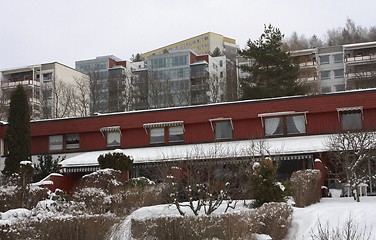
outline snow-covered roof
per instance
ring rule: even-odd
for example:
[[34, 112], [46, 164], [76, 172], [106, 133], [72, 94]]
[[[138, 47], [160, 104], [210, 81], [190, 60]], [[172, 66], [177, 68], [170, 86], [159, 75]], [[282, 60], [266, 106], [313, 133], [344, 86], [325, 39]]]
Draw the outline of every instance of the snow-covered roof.
[[[223, 158], [246, 157], [251, 155], [256, 156], [260, 156], [259, 152], [252, 152], [252, 143], [256, 146], [263, 146], [273, 155], [309, 154], [310, 153], [327, 151], [325, 142], [329, 135], [313, 135], [311, 136], [302, 136], [277, 138], [221, 142], [164, 146], [147, 147], [141, 148], [122, 149], [124, 154], [132, 157], [135, 164], [141, 163], [165, 161], [184, 160]], [[98, 156], [112, 151], [110, 150], [103, 150], [84, 153], [67, 159], [59, 163], [64, 168], [98, 166]]]

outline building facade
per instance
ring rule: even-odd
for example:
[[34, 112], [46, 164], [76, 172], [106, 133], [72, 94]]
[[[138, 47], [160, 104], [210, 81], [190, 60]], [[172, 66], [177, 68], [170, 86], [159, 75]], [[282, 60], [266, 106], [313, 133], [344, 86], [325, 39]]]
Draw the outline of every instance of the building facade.
[[[131, 176], [147, 176], [152, 178], [158, 166], [165, 164], [175, 165], [186, 161], [194, 163], [232, 169], [228, 166], [244, 166], [267, 152], [274, 160], [278, 160], [280, 165], [279, 177], [283, 180], [287, 180], [293, 171], [314, 167], [315, 159], [320, 159], [326, 164], [327, 147], [325, 143], [328, 136], [345, 131], [376, 131], [376, 89], [370, 89], [320, 95], [287, 97], [192, 106], [107, 114], [90, 117], [36, 121], [31, 121], [32, 153], [34, 157], [44, 154], [51, 154], [55, 156], [65, 156], [67, 160], [61, 161], [62, 170], [67, 176], [76, 177], [99, 169], [97, 158], [101, 155], [120, 148], [134, 159], [134, 165]], [[7, 125], [0, 125], [0, 139], [3, 140]], [[252, 146], [263, 146], [264, 153], [255, 150]], [[0, 162], [4, 164], [4, 154]]]
[[2, 99], [1, 101], [3, 109], [2, 120], [7, 119], [7, 110], [9, 107], [10, 96], [13, 91], [19, 85], [23, 86], [27, 94], [29, 102], [31, 117], [33, 119], [54, 118], [59, 116], [58, 111], [59, 106], [58, 103], [59, 99], [57, 99], [58, 85], [74, 85], [77, 79], [85, 79], [87, 76], [69, 67], [57, 62], [53, 62], [51, 63], [47, 63], [36, 65], [7, 69], [0, 71], [1, 95]]
[[300, 65], [300, 80], [306, 81], [313, 85], [312, 86], [313, 93], [326, 93], [343, 91], [357, 89], [372, 88], [376, 87], [376, 42], [366, 42], [364, 43], [348, 44], [341, 46], [321, 47], [313, 49], [300, 50], [291, 52], [291, 55], [295, 61]]
[[189, 49], [198, 54], [210, 54], [217, 48], [226, 55], [235, 54], [238, 47], [236, 43], [236, 40], [228, 37], [223, 36], [223, 35], [211, 32], [209, 32], [196, 36], [174, 43], [170, 44], [148, 52], [142, 54], [143, 57], [147, 59], [152, 55], [161, 54], [167, 51], [168, 52], [179, 50]]
[[77, 70], [90, 76], [90, 81], [89, 85], [90, 89], [90, 110], [91, 114], [100, 113], [116, 112], [128, 110], [131, 108], [133, 90], [132, 77], [132, 71], [143, 68], [144, 64], [143, 62], [139, 62], [136, 64], [118, 58], [115, 56], [112, 55], [108, 56], [104, 56], [86, 60], [76, 61], [75, 66]]

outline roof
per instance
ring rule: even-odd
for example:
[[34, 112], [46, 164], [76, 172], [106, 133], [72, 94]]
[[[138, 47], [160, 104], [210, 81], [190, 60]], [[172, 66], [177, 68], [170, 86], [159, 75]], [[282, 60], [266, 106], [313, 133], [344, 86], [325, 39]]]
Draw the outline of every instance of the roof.
[[[331, 135], [312, 135], [310, 136], [302, 136], [264, 139], [206, 143], [151, 147], [126, 149], [122, 149], [123, 153], [132, 157], [135, 164], [166, 161], [207, 159], [226, 158], [254, 156], [261, 156], [260, 152], [252, 152], [252, 143], [256, 146], [264, 146], [269, 151], [271, 155], [281, 155], [304, 154], [327, 151], [325, 141]], [[114, 151], [112, 150], [103, 150], [84, 153], [67, 159], [59, 163], [64, 168], [98, 166], [98, 156]]]

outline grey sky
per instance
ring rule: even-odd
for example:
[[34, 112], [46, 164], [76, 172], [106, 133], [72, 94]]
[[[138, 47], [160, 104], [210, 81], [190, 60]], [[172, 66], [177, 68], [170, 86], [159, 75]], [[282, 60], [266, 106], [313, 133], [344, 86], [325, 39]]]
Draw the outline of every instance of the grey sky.
[[367, 28], [376, 25], [376, 1], [372, 0], [317, 0], [313, 1], [295, 0], [262, 0], [258, 1], [246, 0], [192, 0], [188, 1], [174, 0], [69, 0], [15, 0], [9, 1], [1, 0], [0, 7], [1, 11], [0, 18], [0, 69], [57, 61], [74, 68], [74, 61], [92, 58], [104, 55], [114, 55], [123, 59], [129, 59], [131, 55], [140, 52], [146, 52], [162, 46], [210, 31], [218, 33], [236, 39], [239, 46], [243, 48], [248, 38], [253, 40], [259, 37], [263, 30], [263, 25], [270, 23], [281, 30], [286, 36], [290, 36], [293, 31], [308, 36], [315, 34], [324, 39], [327, 30], [344, 26], [347, 18], [353, 19], [356, 25], [360, 25]]

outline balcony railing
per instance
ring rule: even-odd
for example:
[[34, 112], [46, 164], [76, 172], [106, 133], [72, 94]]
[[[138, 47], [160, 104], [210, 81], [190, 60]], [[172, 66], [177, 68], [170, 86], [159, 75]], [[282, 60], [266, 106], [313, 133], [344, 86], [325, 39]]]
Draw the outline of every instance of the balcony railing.
[[350, 73], [346, 73], [345, 75], [347, 79], [360, 78], [369, 78], [374, 77], [376, 76], [376, 72], [368, 71], [363, 71], [365, 72]]
[[11, 88], [19, 86], [17, 85], [28, 86], [40, 86], [40, 81], [38, 80], [23, 80], [19, 81], [4, 81], [1, 83], [1, 87], [4, 88]]
[[360, 55], [349, 57], [350, 56], [346, 57], [345, 58], [345, 62], [354, 62], [371, 61], [376, 61], [376, 53], [374, 54], [364, 55]]

